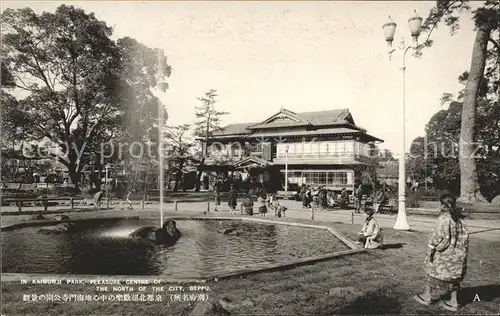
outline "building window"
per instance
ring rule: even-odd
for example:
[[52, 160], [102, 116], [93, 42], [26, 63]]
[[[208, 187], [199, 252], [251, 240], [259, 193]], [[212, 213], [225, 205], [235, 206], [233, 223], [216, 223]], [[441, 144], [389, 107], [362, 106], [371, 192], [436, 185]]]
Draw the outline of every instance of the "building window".
[[303, 146], [303, 152], [302, 150], [304, 157], [310, 157], [312, 152], [311, 151], [311, 143], [306, 142], [302, 144]]
[[291, 145], [290, 148], [291, 149], [290, 153], [293, 153], [294, 156], [299, 157], [300, 157], [303, 151], [302, 148], [302, 143], [294, 143], [292, 147]]
[[230, 149], [232, 158], [233, 157], [240, 157], [242, 155], [243, 151], [243, 147], [238, 143], [232, 143]]
[[319, 143], [319, 150], [320, 156], [327, 156], [328, 154], [328, 143], [326, 142], [323, 142]]
[[284, 156], [285, 154], [285, 145], [283, 144], [277, 144], [277, 154], [280, 156]]
[[276, 155], [283, 160], [286, 156], [286, 149], [288, 145], [288, 158], [303, 158], [307, 159], [314, 158], [318, 158], [335, 156], [352, 155], [353, 153], [368, 156], [368, 144], [350, 140], [343, 140], [339, 141], [317, 141], [299, 142], [283, 144], [276, 144]]
[[327, 185], [327, 172], [319, 172], [318, 175], [318, 181], [319, 179], [318, 184], [321, 185]]
[[311, 149], [311, 156], [318, 156], [319, 154], [319, 143], [317, 142], [312, 142], [310, 143]]
[[353, 184], [348, 182], [348, 171], [327, 171], [321, 170], [315, 171], [309, 170], [305, 171], [295, 170], [288, 170], [288, 182], [293, 183], [299, 185], [305, 184], [314, 187], [322, 186], [326, 186], [327, 188], [339, 190], [345, 187], [349, 189], [353, 189]]

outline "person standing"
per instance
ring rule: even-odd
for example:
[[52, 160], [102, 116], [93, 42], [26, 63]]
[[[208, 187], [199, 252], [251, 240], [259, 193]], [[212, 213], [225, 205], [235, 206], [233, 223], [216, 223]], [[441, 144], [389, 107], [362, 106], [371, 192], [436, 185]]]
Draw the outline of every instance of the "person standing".
[[328, 208], [328, 193], [329, 193], [326, 187], [327, 186], [322, 186], [322, 193], [321, 198], [322, 208]]
[[104, 193], [102, 190], [102, 189], [95, 193], [94, 198], [94, 208], [100, 208], [100, 204]]
[[356, 206], [356, 213], [360, 213], [362, 202], [363, 191], [362, 186], [363, 185], [359, 184], [355, 192]]
[[343, 188], [340, 195], [340, 208], [343, 209], [347, 209], [349, 204], [349, 195], [348, 191], [344, 188]]
[[220, 186], [218, 181], [216, 181], [214, 187], [215, 195], [214, 200], [215, 198], [215, 211], [218, 211], [218, 206], [220, 206]]
[[375, 214], [379, 212], [381, 206], [385, 204], [386, 200], [385, 193], [381, 190], [377, 193], [376, 194], [374, 199], [375, 201], [375, 205], [374, 203], [375, 209]]
[[306, 208], [311, 208], [311, 204], [313, 200], [313, 194], [312, 190], [310, 186], [307, 186], [306, 192], [305, 195], [306, 204]]
[[243, 209], [244, 213], [251, 216], [253, 215], [253, 209], [254, 203], [252, 198], [250, 194], [247, 194], [245, 198], [242, 203]]
[[302, 201], [303, 208], [307, 208], [307, 195], [306, 197], [307, 190], [306, 186], [303, 184], [299, 194], [300, 194], [300, 199], [301, 197]]
[[129, 206], [129, 209], [132, 210], [133, 208], [132, 204], [131, 197], [132, 192], [129, 190], [126, 196], [126, 201]]
[[437, 228], [433, 230], [427, 246], [427, 253], [424, 262], [424, 269], [426, 273], [426, 283], [424, 293], [413, 296], [416, 301], [424, 305], [430, 305], [445, 295], [450, 294], [450, 301], [443, 300], [439, 302], [440, 307], [450, 311], [457, 311], [459, 307], [457, 297], [458, 291], [467, 271], [467, 261], [469, 242], [469, 235], [467, 227], [462, 215], [456, 204], [456, 199], [449, 194], [445, 194], [440, 197], [441, 209], [441, 215], [439, 216]]
[[232, 184], [231, 183], [230, 188], [228, 202], [228, 204], [230, 209], [230, 213], [232, 214], [236, 213], [237, 199], [237, 193], [234, 185]]
[[266, 197], [264, 193], [263, 193], [261, 194], [260, 194], [257, 200], [257, 207], [259, 212], [261, 216], [266, 216], [267, 210], [266, 201]]

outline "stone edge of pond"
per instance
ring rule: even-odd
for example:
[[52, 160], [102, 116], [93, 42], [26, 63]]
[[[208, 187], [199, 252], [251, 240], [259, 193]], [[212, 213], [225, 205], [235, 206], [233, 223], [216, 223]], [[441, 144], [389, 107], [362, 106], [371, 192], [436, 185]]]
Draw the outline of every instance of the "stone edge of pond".
[[337, 230], [331, 227], [321, 225], [307, 224], [291, 222], [263, 219], [247, 217], [241, 217], [219, 216], [170, 216], [169, 219], [178, 220], [239, 220], [255, 222], [271, 224], [276, 224], [293, 226], [300, 227], [310, 228], [323, 229], [328, 231], [353, 250], [364, 249], [360, 247], [355, 243]]
[[63, 223], [76, 222], [83, 222], [103, 220], [111, 220], [109, 221], [118, 220], [137, 220], [141, 218], [138, 216], [124, 216], [120, 217], [101, 217], [81, 219], [54, 220], [29, 220], [21, 223], [17, 223], [1, 227], [0, 231], [9, 231], [22, 228], [33, 227], [46, 226], [55, 225]]
[[220, 273], [211, 275], [204, 279], [208, 281], [215, 281], [246, 276], [259, 273], [266, 272], [284, 270], [298, 266], [311, 264], [353, 254], [366, 252], [366, 250], [355, 243], [337, 230], [331, 227], [320, 225], [298, 223], [272, 220], [247, 217], [213, 216], [198, 216], [194, 217], [184, 216], [174, 216], [168, 218], [175, 220], [238, 220], [271, 224], [276, 224], [300, 227], [322, 229], [326, 230], [336, 237], [350, 249], [326, 254], [319, 256], [314, 256], [297, 259], [287, 263], [282, 263], [270, 264], [257, 268], [242, 269], [226, 273]]
[[357, 249], [353, 249], [337, 252], [325, 254], [325, 255], [309, 257], [298, 259], [291, 262], [285, 263], [270, 264], [262, 267], [238, 270], [232, 272], [221, 274], [215, 274], [205, 278], [205, 280], [210, 281], [217, 281], [221, 280], [248, 276], [254, 274], [265, 272], [285, 270], [299, 266], [308, 265], [320, 262], [353, 254], [366, 252], [366, 249], [361, 248]]

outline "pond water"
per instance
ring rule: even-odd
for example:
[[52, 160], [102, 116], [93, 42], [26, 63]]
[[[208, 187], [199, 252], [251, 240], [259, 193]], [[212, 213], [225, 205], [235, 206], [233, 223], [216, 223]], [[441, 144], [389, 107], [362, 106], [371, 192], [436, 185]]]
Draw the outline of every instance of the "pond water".
[[[182, 235], [175, 245], [169, 247], [155, 245], [145, 241], [128, 237], [129, 233], [140, 227], [157, 225], [157, 221], [137, 220], [101, 220], [95, 221], [78, 222], [74, 232], [54, 235], [48, 235], [37, 232], [41, 227], [22, 228], [11, 231], [2, 232], [2, 273], [33, 273], [127, 275], [159, 275], [171, 278], [202, 278], [217, 273], [225, 273], [245, 268], [253, 268], [266, 263], [288, 262], [293, 259], [319, 255], [348, 249], [348, 247], [326, 230], [275, 224], [265, 224], [241, 221], [197, 220], [176, 220], [177, 226]], [[221, 228], [237, 228], [241, 235], [225, 235], [218, 232]]]

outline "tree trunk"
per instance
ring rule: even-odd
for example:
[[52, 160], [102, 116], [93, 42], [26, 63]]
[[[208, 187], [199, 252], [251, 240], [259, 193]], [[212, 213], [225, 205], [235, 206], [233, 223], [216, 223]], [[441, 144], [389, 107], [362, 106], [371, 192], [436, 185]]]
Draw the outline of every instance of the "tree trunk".
[[68, 167], [69, 183], [75, 185], [75, 188], [78, 188], [79, 183], [80, 179], [80, 172], [77, 167], [73, 164], [72, 164]]
[[487, 45], [491, 30], [483, 27], [478, 27], [472, 53], [471, 65], [469, 74], [465, 88], [461, 122], [460, 147], [460, 153], [459, 158], [461, 178], [460, 183], [460, 202], [472, 203], [485, 200], [479, 190], [479, 186], [475, 155], [477, 144], [475, 144], [475, 129], [477, 105], [477, 101], [480, 83], [484, 73], [487, 54]]
[[[94, 169], [91, 176], [91, 179], [97, 190], [100, 190], [101, 188], [102, 180], [101, 182], [102, 177], [101, 172], [103, 166], [102, 165], [97, 157], [97, 155], [94, 162]], [[98, 172], [96, 173], [95, 171], [97, 168]]]
[[174, 192], [178, 192], [179, 186], [181, 179], [181, 174], [178, 170], [175, 175], [174, 189], [173, 190]]
[[[203, 144], [202, 155], [202, 159], [198, 167], [198, 169], [201, 169], [204, 165], [205, 160], [208, 154], [208, 141], [209, 137], [208, 137], [210, 130], [210, 115], [207, 119], [206, 125], [205, 136], [205, 140]], [[200, 192], [202, 171], [200, 170], [199, 170], [197, 174], [195, 186], [195, 192]]]

